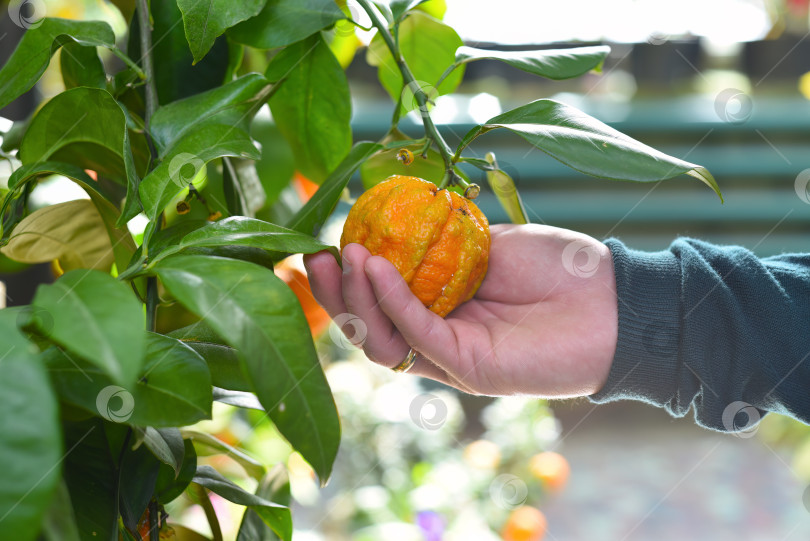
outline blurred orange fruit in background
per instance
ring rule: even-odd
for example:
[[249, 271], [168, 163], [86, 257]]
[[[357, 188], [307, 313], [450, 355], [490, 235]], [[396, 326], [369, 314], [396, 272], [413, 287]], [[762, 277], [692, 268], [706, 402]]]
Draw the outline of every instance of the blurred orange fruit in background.
[[543, 483], [544, 487], [548, 490], [554, 492], [561, 490], [567, 483], [570, 473], [570, 466], [566, 458], [558, 453], [549, 451], [537, 454], [532, 457], [529, 462], [529, 468], [532, 475]]
[[504, 541], [539, 541], [544, 538], [547, 528], [547, 521], [545, 516], [542, 512], [535, 508], [530, 506], [521, 506], [511, 512], [502, 530], [501, 535]]

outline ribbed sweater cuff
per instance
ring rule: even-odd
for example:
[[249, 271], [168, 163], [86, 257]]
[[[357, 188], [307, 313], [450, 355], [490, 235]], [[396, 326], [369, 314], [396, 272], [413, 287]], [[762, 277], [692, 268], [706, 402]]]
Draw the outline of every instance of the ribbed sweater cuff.
[[679, 325], [681, 306], [681, 265], [677, 257], [670, 251], [649, 253], [632, 250], [616, 239], [609, 239], [604, 242], [611, 251], [615, 270], [618, 308], [618, 337], [616, 350], [607, 381], [601, 390], [588, 398], [595, 403], [603, 403], [623, 399], [641, 400], [658, 406], [668, 405], [677, 393]]

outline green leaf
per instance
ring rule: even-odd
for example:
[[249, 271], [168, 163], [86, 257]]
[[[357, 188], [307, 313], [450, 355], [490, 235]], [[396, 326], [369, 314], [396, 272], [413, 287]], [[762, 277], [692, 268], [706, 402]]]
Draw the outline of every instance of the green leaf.
[[390, 0], [389, 5], [394, 20], [399, 20], [406, 12], [420, 4], [429, 0]]
[[486, 171], [486, 176], [490, 186], [509, 217], [511, 222], [515, 224], [523, 224], [530, 223], [523, 203], [512, 178], [505, 172], [499, 169], [494, 153], [491, 152], [486, 155], [485, 163], [489, 164], [493, 169]]
[[223, 454], [226, 455], [241, 465], [247, 474], [258, 480], [262, 478], [266, 471], [265, 467], [259, 462], [242, 451], [220, 440], [211, 434], [187, 429], [182, 430], [183, 437], [192, 440], [199, 447], [199, 456], [207, 456]]
[[224, 156], [239, 156], [259, 160], [259, 153], [248, 135], [240, 129], [223, 125], [208, 125], [183, 135], [171, 151], [156, 168], [143, 179], [139, 189], [140, 197], [144, 207], [144, 211], [149, 219], [154, 221], [172, 199], [182, 190], [187, 188], [189, 183], [206, 164], [214, 159]]
[[52, 322], [52, 328], [45, 328], [45, 324], [40, 325], [40, 331], [52, 341], [85, 358], [88, 362], [104, 371], [117, 385], [130, 385], [141, 371], [146, 342], [143, 330], [142, 306], [133, 294], [129, 286], [102, 272], [91, 270], [76, 270], [65, 274], [53, 284], [39, 286], [33, 304], [47, 314]]
[[63, 46], [60, 56], [60, 64], [62, 76], [66, 89], [83, 86], [106, 89], [106, 72], [94, 46], [84, 46], [72, 41], [67, 41]]
[[101, 541], [116, 541], [118, 537], [118, 497], [116, 489], [117, 469], [111, 453], [103, 421], [96, 417], [82, 422], [64, 422], [66, 454], [64, 461], [64, 477], [67, 484], [81, 539], [97, 539]]
[[138, 532], [137, 524], [146, 509], [154, 491], [158, 474], [161, 464], [157, 459], [145, 446], [133, 447], [130, 441], [125, 441], [125, 447], [121, 450], [118, 474], [118, 486], [119, 508], [123, 524], [132, 532]]
[[292, 523], [289, 508], [273, 503], [253, 494], [247, 492], [223, 476], [211, 467], [203, 465], [198, 467], [193, 482], [198, 484], [234, 503], [248, 507], [256, 512], [267, 525], [271, 527], [276, 534], [286, 541], [290, 541], [292, 537]]
[[235, 391], [214, 387], [213, 392], [213, 397], [215, 401], [236, 407], [265, 411], [255, 394], [248, 392]]
[[219, 258], [177, 255], [160, 262], [154, 270], [170, 293], [188, 309], [205, 320], [216, 332], [238, 350], [245, 371], [250, 377], [254, 391], [279, 430], [313, 467], [324, 482], [329, 476], [340, 440], [340, 428], [336, 408], [327, 382], [320, 365], [303, 312], [297, 299], [289, 287], [270, 270], [245, 262]]
[[242, 369], [236, 350], [229, 346], [203, 321], [199, 321], [191, 325], [171, 332], [167, 335], [182, 341], [197, 352], [205, 361], [209, 368], [213, 386], [236, 391], [249, 391], [253, 388]]
[[53, 382], [62, 400], [115, 422], [124, 422], [139, 426], [168, 427], [189, 425], [201, 420], [211, 418], [212, 393], [210, 375], [204, 362], [197, 353], [180, 341], [153, 333], [146, 333], [146, 361], [135, 382], [118, 387], [96, 367], [56, 349], [48, 350], [46, 358]]
[[97, 21], [72, 21], [63, 19], [45, 18], [38, 27], [27, 30], [9, 59], [0, 70], [0, 110], [19, 96], [33, 87], [49, 65], [51, 57], [66, 41], [71, 40], [81, 45], [113, 47], [116, 39], [108, 23]]
[[164, 505], [175, 499], [183, 493], [191, 481], [196, 472], [197, 464], [197, 455], [193, 444], [190, 439], [183, 439], [183, 456], [179, 474], [175, 472], [174, 468], [163, 463], [159, 470], [155, 488], [155, 494], [159, 502]]
[[127, 185], [126, 205], [117, 225], [123, 225], [141, 211], [137, 195], [138, 177], [130, 143], [126, 114], [123, 108], [105, 89], [78, 87], [59, 94], [42, 107], [33, 119], [21, 143], [19, 153], [22, 164], [32, 164], [47, 161], [59, 161], [75, 165], [83, 169], [90, 169]]
[[175, 471], [175, 475], [179, 475], [184, 458], [184, 442], [181, 434], [178, 429], [173, 427], [167, 428], [154, 428], [149, 426], [144, 429], [143, 438], [143, 443], [159, 461], [170, 466]]
[[66, 271], [83, 268], [109, 271], [114, 260], [112, 247], [105, 231], [105, 226], [93, 202], [81, 199], [44, 207], [30, 214], [15, 227], [7, 245], [0, 249], [0, 253], [18, 262], [32, 264], [58, 260], [61, 268]]
[[0, 348], [0, 434], [0, 462], [6, 466], [0, 488], [0, 539], [34, 540], [41, 527], [41, 522], [59, 478], [62, 450], [62, 441], [58, 420], [58, 405], [44, 369], [36, 357], [36, 348], [17, 331], [15, 312], [2, 310], [0, 314], [0, 334], [2, 341]]
[[71, 179], [85, 190], [95, 205], [98, 212], [101, 217], [112, 247], [116, 264], [119, 271], [126, 268], [132, 256], [136, 250], [136, 246], [129, 231], [125, 227], [121, 228], [115, 227], [120, 215], [114, 204], [107, 195], [99, 191], [97, 187], [98, 183], [91, 179], [81, 168], [74, 165], [58, 162], [46, 162], [24, 165], [15, 171], [9, 179], [9, 186], [16, 188], [43, 175], [58, 174]]
[[321, 183], [346, 155], [352, 144], [351, 125], [351, 101], [348, 83], [344, 71], [320, 34], [316, 34], [285, 49], [273, 58], [266, 71], [267, 78], [273, 82], [282, 81], [281, 85], [269, 101], [274, 120], [292, 148], [298, 170], [307, 177], [317, 183]]
[[233, 41], [261, 49], [270, 49], [293, 44], [346, 17], [333, 0], [268, 0], [265, 6], [258, 15], [239, 24], [228, 30], [228, 35]]
[[81, 541], [78, 528], [74, 514], [69, 492], [64, 479], [60, 479], [47, 512], [42, 521], [42, 530], [41, 534], [46, 541]]
[[[256, 490], [256, 495], [265, 499], [289, 506], [291, 499], [289, 474], [283, 464], [277, 464], [260, 482]], [[249, 508], [244, 514], [237, 537], [237, 541], [273, 541], [278, 539], [274, 532], [262, 521], [260, 516]]]
[[367, 63], [378, 67], [378, 78], [395, 103], [401, 103], [406, 112], [414, 108], [413, 95], [415, 91], [420, 90], [426, 93], [431, 100], [437, 96], [453, 92], [463, 79], [463, 69], [454, 70], [437, 88], [435, 86], [446, 69], [454, 64], [456, 50], [464, 44], [454, 29], [438, 20], [422, 12], [411, 12], [399, 25], [399, 48], [415, 79], [417, 88], [403, 89], [403, 79], [397, 64], [381, 37], [377, 35], [372, 39], [367, 52]]
[[150, 128], [161, 157], [166, 156], [183, 136], [204, 126], [216, 124], [236, 127], [248, 133], [251, 120], [273, 87], [262, 74], [250, 73], [223, 86], [159, 107], [152, 119]]
[[222, 247], [236, 245], [254, 247], [278, 254], [280, 259], [288, 253], [299, 253], [310, 254], [325, 250], [329, 251], [339, 260], [339, 253], [335, 247], [327, 245], [308, 235], [256, 219], [237, 216], [211, 223], [188, 234], [177, 244], [168, 248], [154, 257], [152, 261], [153, 265], [170, 255], [180, 252], [188, 248], [201, 247]]
[[497, 51], [480, 49], [466, 46], [461, 46], [456, 52], [456, 61], [458, 65], [485, 59], [498, 60], [529, 73], [554, 80], [561, 80], [580, 76], [592, 70], [600, 70], [603, 63], [610, 51], [610, 46], [596, 46], [561, 49], [518, 51]]
[[[175, 0], [149, 2], [153, 25], [152, 31], [153, 41], [151, 53], [154, 59], [155, 81], [159, 104], [166, 104], [221, 86], [225, 80], [229, 62], [229, 47], [225, 36], [218, 37], [203, 59], [195, 63], [185, 32], [182, 14]], [[128, 51], [130, 58], [141, 58], [139, 23], [138, 18], [134, 17], [130, 26]], [[232, 5], [242, 5], [245, 1], [231, 2]], [[202, 0], [200, 4], [207, 4], [207, 0]]]
[[185, 33], [195, 63], [199, 61], [206, 55], [213, 45], [216, 38], [221, 35], [229, 28], [240, 22], [257, 15], [268, 0], [242, 0], [238, 2], [227, 0], [177, 0], [177, 4], [182, 14]]
[[299, 231], [308, 235], [317, 236], [322, 226], [332, 213], [351, 177], [358, 167], [373, 154], [383, 148], [381, 144], [363, 141], [355, 144], [348, 154], [323, 183], [312, 197], [295, 215], [286, 225], [288, 229]]
[[665, 154], [639, 142], [572, 107], [552, 100], [541, 99], [494, 117], [482, 125], [476, 126], [465, 135], [456, 152], [456, 157], [479, 135], [498, 128], [505, 128], [517, 134], [539, 149], [572, 168], [593, 176], [616, 180], [629, 180], [647, 182], [668, 179], [685, 173], [695, 176], [712, 188], [723, 199], [715, 180], [705, 168]]

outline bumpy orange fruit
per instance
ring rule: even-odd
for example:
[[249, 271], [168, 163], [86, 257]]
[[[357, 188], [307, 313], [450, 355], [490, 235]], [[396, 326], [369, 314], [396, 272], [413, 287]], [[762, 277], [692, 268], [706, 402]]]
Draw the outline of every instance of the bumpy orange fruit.
[[374, 255], [385, 257], [395, 266], [418, 299], [432, 311], [443, 317], [475, 294], [486, 274], [490, 244], [489, 224], [486, 218], [474, 203], [451, 191], [438, 188], [435, 184], [415, 177], [394, 175], [365, 192], [350, 210], [341, 236], [341, 249], [350, 243], [361, 243]]

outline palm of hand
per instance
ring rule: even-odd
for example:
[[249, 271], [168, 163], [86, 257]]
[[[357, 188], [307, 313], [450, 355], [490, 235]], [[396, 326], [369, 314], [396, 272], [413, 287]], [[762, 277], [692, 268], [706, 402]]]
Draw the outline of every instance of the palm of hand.
[[538, 396], [577, 396], [595, 393], [606, 379], [615, 346], [617, 324], [615, 286], [611, 257], [607, 247], [590, 237], [561, 229], [537, 225], [519, 226], [492, 226], [492, 242], [487, 276], [474, 298], [460, 306], [444, 319], [426, 309], [414, 296], [393, 266], [381, 257], [372, 257], [364, 247], [350, 244], [344, 248], [344, 273], [327, 253], [317, 254], [306, 258], [314, 295], [333, 317], [346, 312], [360, 318], [368, 328], [362, 346], [370, 359], [386, 366], [398, 365], [411, 347], [421, 354], [411, 373], [435, 379], [470, 393], [494, 395], [528, 394]]
[[[475, 297], [452, 312], [445, 320], [455, 339], [456, 348], [446, 353], [456, 355], [457, 370], [452, 375], [463, 385], [479, 393], [496, 395], [523, 394], [563, 397], [591, 394], [597, 390], [586, 382], [599, 363], [602, 343], [610, 340], [610, 306], [615, 310], [615, 287], [604, 281], [612, 276], [612, 264], [607, 247], [591, 239], [565, 230], [543, 226], [492, 226], [492, 245], [487, 276]], [[566, 250], [574, 242], [578, 250]]]

